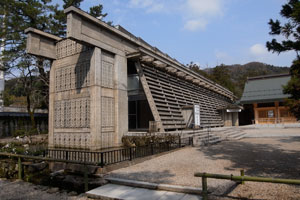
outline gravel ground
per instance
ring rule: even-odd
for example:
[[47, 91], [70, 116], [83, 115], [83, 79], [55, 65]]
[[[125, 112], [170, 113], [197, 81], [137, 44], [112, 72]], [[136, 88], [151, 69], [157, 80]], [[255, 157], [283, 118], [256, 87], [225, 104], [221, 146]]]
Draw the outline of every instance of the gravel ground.
[[[300, 137], [282, 137], [280, 138], [249, 138], [238, 141], [227, 141], [211, 146], [199, 148], [195, 148], [189, 147], [152, 159], [136, 165], [114, 171], [109, 176], [149, 182], [198, 187], [201, 187], [201, 178], [197, 178], [193, 176], [194, 172], [202, 172], [222, 174], [230, 174], [239, 175], [239, 169], [245, 169], [245, 174], [251, 176], [260, 176], [271, 177], [300, 179]], [[244, 185], [236, 185], [231, 181], [212, 179], [208, 179], [208, 186], [212, 193], [216, 195], [224, 194], [228, 197], [224, 199], [240, 198], [242, 197], [252, 199], [300, 199], [300, 187], [296, 186], [277, 184], [248, 182]], [[223, 198], [212, 197], [215, 199], [223, 199]]]
[[78, 194], [74, 192], [69, 192], [60, 190], [57, 188], [45, 187], [47, 186], [34, 185], [30, 183], [22, 181], [17, 180], [11, 181], [13, 180], [0, 179], [0, 199], [3, 200], [88, 200], [88, 199], [84, 194], [80, 195], [76, 195]]
[[246, 137], [255, 138], [262, 138], [271, 137], [300, 137], [300, 127], [295, 127], [285, 128], [281, 127], [273, 128], [265, 127], [267, 128], [255, 128], [255, 126], [241, 126], [237, 128], [239, 128], [245, 132], [246, 133]]

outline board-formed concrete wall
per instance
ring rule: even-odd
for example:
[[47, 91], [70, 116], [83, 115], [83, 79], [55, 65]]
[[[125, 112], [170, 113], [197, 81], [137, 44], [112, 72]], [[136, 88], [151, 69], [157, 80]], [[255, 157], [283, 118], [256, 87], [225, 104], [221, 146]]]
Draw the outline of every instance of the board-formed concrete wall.
[[[56, 52], [57, 58], [53, 63], [50, 74], [49, 137], [49, 148], [71, 148], [96, 150], [120, 145], [122, 136], [127, 130], [127, 98], [126, 59], [112, 53], [96, 47], [82, 44], [80, 42], [70, 39], [64, 39], [56, 43]], [[126, 80], [121, 84], [118, 82], [121, 80]], [[122, 126], [121, 120], [125, 121]], [[126, 115], [120, 113], [120, 111]]]

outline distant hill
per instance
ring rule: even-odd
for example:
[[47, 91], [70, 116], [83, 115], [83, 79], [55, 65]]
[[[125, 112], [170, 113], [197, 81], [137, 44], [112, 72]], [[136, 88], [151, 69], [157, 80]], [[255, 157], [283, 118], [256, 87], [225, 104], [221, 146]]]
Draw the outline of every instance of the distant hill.
[[245, 83], [247, 81], [247, 77], [276, 74], [289, 73], [290, 67], [280, 67], [267, 64], [258, 62], [251, 62], [243, 65], [238, 64], [230, 65], [223, 65], [217, 66], [213, 68], [207, 68], [201, 71], [196, 65], [192, 63], [187, 66], [193, 70], [201, 74], [223, 86], [231, 90], [239, 99], [242, 95]]

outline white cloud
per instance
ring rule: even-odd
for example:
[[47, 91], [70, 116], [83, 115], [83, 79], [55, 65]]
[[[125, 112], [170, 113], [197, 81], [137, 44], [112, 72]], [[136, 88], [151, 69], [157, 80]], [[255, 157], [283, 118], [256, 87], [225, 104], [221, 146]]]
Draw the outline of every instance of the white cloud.
[[253, 45], [248, 49], [248, 51], [247, 60], [252, 61], [256, 61], [265, 63], [272, 64], [276, 66], [285, 66], [286, 64], [286, 60], [290, 60], [292, 63], [292, 61], [296, 56], [295, 52], [293, 52], [291, 51], [279, 54], [270, 52], [267, 49], [263, 44], [258, 43]]
[[190, 31], [205, 30], [206, 26], [214, 20], [214, 19], [223, 15], [224, 11], [225, 0], [177, 0], [173, 1], [153, 0], [130, 0], [128, 6], [130, 8], [136, 8], [145, 10], [146, 13], [164, 13], [173, 14], [178, 17], [182, 18], [183, 22], [184, 29]]
[[187, 0], [185, 6], [183, 6], [183, 8], [185, 15], [185, 23], [184, 28], [189, 31], [204, 30], [209, 22], [214, 18], [219, 17], [217, 16], [222, 16], [223, 12], [223, 0], [208, 0], [210, 1], [204, 0]]
[[199, 19], [195, 20], [190, 20], [186, 21], [185, 26], [184, 24], [184, 29], [191, 31], [195, 31], [199, 29], [203, 29], [201, 30], [205, 29], [205, 28], [207, 24], [207, 22], [203, 19]]
[[264, 56], [268, 54], [268, 52], [265, 46], [261, 44], [257, 43], [259, 44], [255, 44], [250, 47], [250, 53], [254, 56], [255, 56], [259, 57]]
[[130, 0], [129, 5], [129, 7], [134, 8], [142, 8], [147, 10], [145, 11], [149, 13], [154, 12], [158, 12], [160, 11], [164, 8], [164, 4], [157, 0]]
[[195, 16], [214, 16], [221, 15], [222, 11], [222, 1], [220, 0], [208, 0], [210, 1], [204, 0], [188, 0], [187, 3], [187, 8], [189, 12], [190, 13]]

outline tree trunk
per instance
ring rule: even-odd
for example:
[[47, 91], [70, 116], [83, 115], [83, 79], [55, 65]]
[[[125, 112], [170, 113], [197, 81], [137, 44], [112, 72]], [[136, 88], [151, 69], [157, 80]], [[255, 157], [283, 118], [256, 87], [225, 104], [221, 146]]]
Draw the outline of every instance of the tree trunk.
[[30, 95], [27, 94], [26, 98], [27, 100], [27, 109], [28, 113], [30, 116], [31, 123], [32, 129], [36, 129], [36, 127], [37, 129], [35, 120], [34, 115], [34, 109], [31, 110], [31, 104]]

